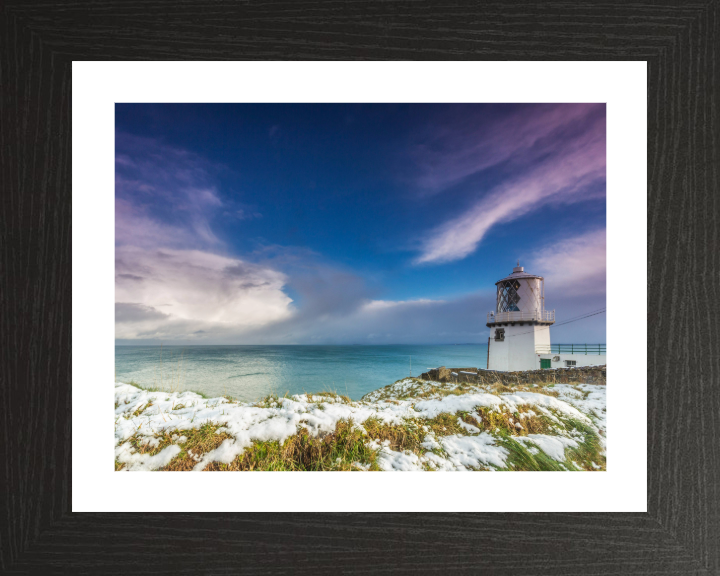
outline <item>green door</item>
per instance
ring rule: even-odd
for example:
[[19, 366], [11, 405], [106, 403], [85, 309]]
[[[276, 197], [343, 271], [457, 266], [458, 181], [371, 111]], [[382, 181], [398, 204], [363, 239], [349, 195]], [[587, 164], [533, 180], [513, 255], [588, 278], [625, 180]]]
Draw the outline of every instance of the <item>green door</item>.
[[541, 359], [540, 361], [541, 365], [541, 369], [547, 369], [551, 368], [551, 360], [549, 359]]

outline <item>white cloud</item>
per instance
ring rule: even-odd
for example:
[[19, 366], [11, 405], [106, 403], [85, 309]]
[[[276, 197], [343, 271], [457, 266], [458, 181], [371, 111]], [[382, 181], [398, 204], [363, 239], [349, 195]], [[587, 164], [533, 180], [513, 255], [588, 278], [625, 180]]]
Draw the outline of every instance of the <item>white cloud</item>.
[[122, 154], [117, 155], [116, 196], [116, 339], [201, 340], [231, 338], [293, 317], [292, 299], [283, 291], [288, 278], [272, 266], [255, 264], [241, 259], [216, 254], [225, 245], [214, 233], [212, 222], [220, 214], [243, 210], [234, 202], [223, 199], [213, 184], [207, 162], [196, 155], [149, 140], [120, 135], [119, 145], [127, 145], [135, 151], [133, 158]]
[[206, 337], [238, 333], [284, 320], [292, 317], [291, 299], [282, 291], [286, 281], [285, 275], [277, 271], [240, 260], [196, 250], [148, 249], [130, 246], [116, 248], [116, 338], [186, 338], [201, 335]]
[[364, 304], [361, 308], [362, 311], [378, 311], [391, 309], [401, 307], [409, 307], [426, 306], [445, 303], [445, 300], [419, 299], [413, 299], [415, 300], [399, 301], [377, 300], [372, 300]]

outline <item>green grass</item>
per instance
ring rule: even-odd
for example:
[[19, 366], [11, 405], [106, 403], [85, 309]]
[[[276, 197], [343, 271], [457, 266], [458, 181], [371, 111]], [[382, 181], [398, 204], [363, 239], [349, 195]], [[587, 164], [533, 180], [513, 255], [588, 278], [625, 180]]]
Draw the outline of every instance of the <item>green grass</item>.
[[[503, 430], [495, 434], [499, 444], [508, 450], [509, 454], [506, 460], [507, 466], [502, 470], [529, 471], [561, 471], [565, 469], [556, 461], [548, 456], [538, 449], [538, 454], [532, 454], [524, 443], [519, 442]], [[536, 444], [530, 443], [536, 448]]]
[[420, 446], [424, 439], [426, 434], [421, 425], [417, 420], [405, 420], [400, 424], [388, 424], [375, 417], [370, 417], [363, 424], [369, 438], [382, 443], [389, 440], [389, 448], [395, 451], [403, 451], [408, 450], [419, 455], [424, 449]]
[[[559, 462], [549, 457], [532, 441], [519, 442], [506, 430], [499, 428], [493, 434], [501, 445], [509, 451], [507, 470], [525, 470], [532, 471], [549, 470], [560, 471], [567, 470], [571, 471], [583, 470], [592, 471], [597, 470], [591, 463], [595, 463], [601, 470], [606, 470], [606, 459], [602, 452], [602, 448], [600, 438], [593, 428], [582, 421], [554, 414], [560, 421], [560, 425], [546, 417], [543, 418], [548, 427], [546, 431], [536, 432], [552, 435], [558, 435], [551, 433], [555, 427], [563, 428], [567, 432], [576, 432], [572, 437], [579, 443], [578, 447], [565, 449], [565, 458], [563, 462]], [[536, 454], [531, 454], [530, 447], [538, 449]], [[582, 433], [582, 440], [577, 437], [577, 432]]]
[[578, 420], [572, 419], [565, 419], [564, 424], [584, 434], [584, 439], [580, 442], [578, 448], [568, 448], [566, 451], [566, 459], [568, 466], [574, 466], [573, 462], [577, 463], [581, 469], [591, 471], [595, 470], [591, 463], [593, 462], [602, 469], [606, 469], [606, 457], [602, 453], [601, 441], [597, 433], [588, 425]]
[[213, 462], [204, 469], [210, 471], [349, 471], [359, 469], [352, 464], [356, 462], [369, 466], [369, 470], [378, 470], [377, 461], [378, 451], [367, 446], [365, 437], [351, 420], [339, 420], [334, 431], [322, 437], [311, 436], [307, 430], [302, 428], [294, 435], [285, 440], [281, 445], [278, 441], [256, 442], [229, 464]]
[[172, 461], [160, 470], [173, 471], [179, 471], [192, 470], [197, 463], [196, 459], [220, 446], [223, 441], [233, 438], [230, 434], [224, 431], [218, 432], [222, 424], [212, 422], [208, 422], [195, 429], [176, 431], [164, 434], [164, 439], [169, 441], [161, 445], [161, 449], [173, 442], [171, 436], [176, 434], [179, 436], [184, 436], [188, 439], [180, 445], [181, 451]]
[[[229, 464], [213, 462], [206, 466], [205, 470], [248, 470], [327, 471], [358, 470], [357, 462], [372, 470], [378, 470], [379, 450], [373, 440], [395, 451], [412, 453], [421, 457], [430, 451], [444, 458], [449, 456], [440, 446], [430, 450], [422, 445], [428, 434], [441, 444], [442, 437], [452, 435], [470, 436], [488, 432], [509, 454], [505, 470], [596, 470], [595, 465], [606, 470], [606, 461], [602, 451], [601, 440], [593, 426], [552, 410], [548, 412], [533, 405], [520, 405], [512, 412], [503, 404], [499, 411], [485, 407], [477, 407], [470, 412], [442, 413], [430, 419], [412, 418], [389, 424], [374, 416], [358, 427], [350, 420], [340, 420], [332, 432], [314, 437], [306, 428], [299, 427], [296, 433], [281, 443], [276, 441], [256, 441]], [[206, 423], [196, 429], [156, 434], [157, 445], [148, 445], [146, 437], [139, 433], [128, 440], [137, 453], [154, 455], [177, 441], [177, 436], [187, 436], [187, 441], [178, 445], [182, 451], [162, 470], [192, 470], [203, 454], [215, 449], [224, 441], [233, 438], [227, 431], [216, 432], [223, 426], [218, 423]], [[557, 397], [559, 393], [552, 383], [536, 385], [507, 385], [499, 383], [480, 386], [468, 383], [431, 384], [413, 377], [409, 386], [401, 392], [393, 391], [392, 385], [370, 395], [374, 400], [396, 403], [400, 400], [438, 398], [453, 394], [460, 395], [480, 391], [498, 394], [525, 390]], [[542, 452], [535, 443], [517, 440], [530, 434], [546, 434], [554, 436], [561, 432], [578, 441], [578, 447], [566, 449], [564, 462], [557, 462]], [[321, 410], [333, 403], [354, 404], [350, 398], [331, 390], [308, 395], [315, 402], [308, 407]], [[252, 405], [263, 408], [279, 407], [286, 395], [270, 394]], [[139, 416], [154, 404], [150, 402], [136, 408], [132, 416]], [[574, 387], [579, 397], [586, 398], [591, 392]], [[477, 427], [478, 431], [470, 433], [461, 422]], [[145, 388], [132, 381], [133, 386], [150, 391], [169, 392]], [[172, 410], [184, 409], [185, 405], [179, 401]], [[115, 461], [116, 470], [122, 469], [125, 464]], [[424, 468], [431, 471], [433, 466], [425, 461]], [[480, 466], [478, 470], [489, 468]]]

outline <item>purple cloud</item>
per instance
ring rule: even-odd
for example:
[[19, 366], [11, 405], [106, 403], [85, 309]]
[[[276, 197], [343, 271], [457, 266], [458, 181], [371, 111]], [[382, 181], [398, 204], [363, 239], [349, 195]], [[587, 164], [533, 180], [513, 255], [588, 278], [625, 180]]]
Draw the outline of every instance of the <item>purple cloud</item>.
[[[432, 176], [426, 176], [421, 183], [435, 192], [463, 177], [505, 160], [516, 167], [516, 176], [486, 191], [478, 190], [476, 202], [461, 215], [438, 226], [421, 242], [421, 253], [415, 260], [416, 264], [439, 263], [462, 259], [474, 251], [488, 231], [495, 224], [512, 221], [547, 203], [571, 203], [589, 199], [588, 186], [604, 179], [606, 159], [605, 144], [605, 118], [598, 105], [564, 105], [550, 108], [538, 118], [526, 119], [526, 113], [517, 118], [505, 119], [493, 130], [504, 135], [498, 137], [497, 150], [489, 150], [487, 140], [464, 151], [465, 133], [446, 147], [457, 152], [457, 158], [446, 152], [438, 156]], [[514, 156], [522, 157], [521, 163]]]

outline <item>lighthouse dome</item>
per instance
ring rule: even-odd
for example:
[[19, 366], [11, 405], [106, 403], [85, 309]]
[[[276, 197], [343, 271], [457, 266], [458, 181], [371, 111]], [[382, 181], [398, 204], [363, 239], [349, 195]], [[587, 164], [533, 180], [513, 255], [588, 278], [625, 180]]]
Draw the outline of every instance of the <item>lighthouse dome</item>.
[[497, 300], [496, 313], [500, 314], [504, 313], [521, 312], [534, 315], [539, 319], [543, 317], [544, 303], [544, 277], [525, 272], [523, 267], [518, 264], [511, 274], [496, 282], [497, 290]]

